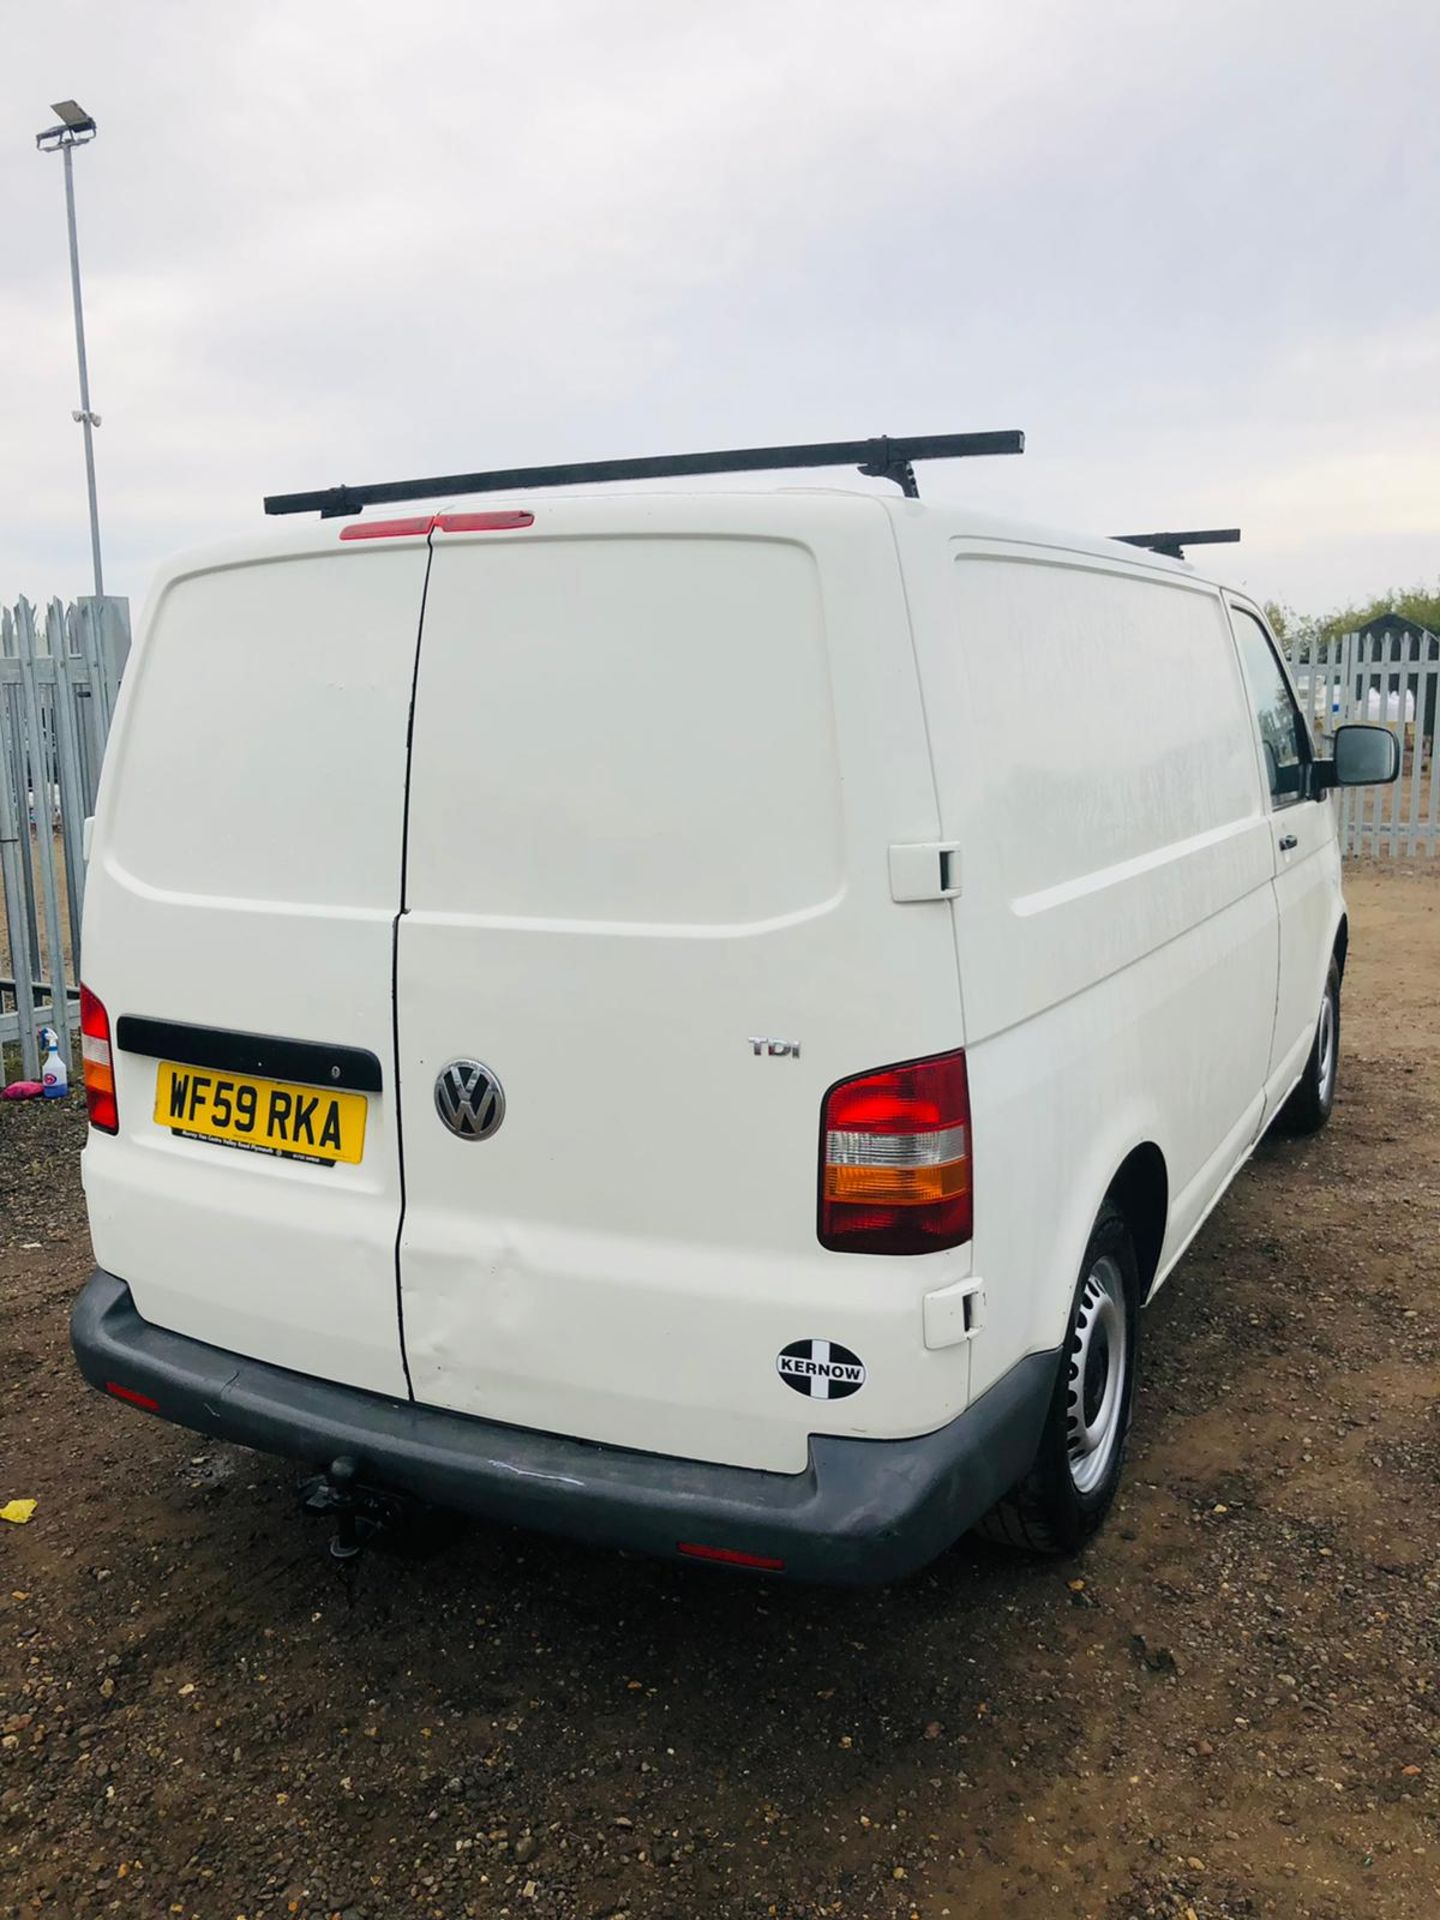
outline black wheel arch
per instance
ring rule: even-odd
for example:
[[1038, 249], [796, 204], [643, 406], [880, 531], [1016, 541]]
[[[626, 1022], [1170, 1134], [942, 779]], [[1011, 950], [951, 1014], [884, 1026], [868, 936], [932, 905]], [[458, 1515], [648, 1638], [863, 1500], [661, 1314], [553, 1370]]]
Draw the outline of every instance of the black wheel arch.
[[1111, 1183], [1107, 1197], [1124, 1215], [1133, 1237], [1142, 1301], [1148, 1296], [1158, 1270], [1168, 1219], [1168, 1172], [1162, 1150], [1154, 1142], [1146, 1141], [1135, 1147], [1125, 1159]]

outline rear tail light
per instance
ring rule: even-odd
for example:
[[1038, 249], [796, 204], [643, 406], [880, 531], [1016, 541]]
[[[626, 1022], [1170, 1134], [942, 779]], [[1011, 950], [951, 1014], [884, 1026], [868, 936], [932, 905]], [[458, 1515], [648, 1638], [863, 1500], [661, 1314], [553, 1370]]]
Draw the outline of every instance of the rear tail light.
[[118, 1132], [118, 1114], [115, 1090], [109, 1017], [103, 1003], [83, 984], [80, 989], [83, 1080], [90, 1125], [111, 1135]]
[[968, 1083], [963, 1050], [874, 1071], [839, 1083], [826, 1096], [823, 1109], [818, 1235], [823, 1246], [837, 1251], [910, 1255], [948, 1249], [968, 1241], [973, 1231], [972, 1169]]

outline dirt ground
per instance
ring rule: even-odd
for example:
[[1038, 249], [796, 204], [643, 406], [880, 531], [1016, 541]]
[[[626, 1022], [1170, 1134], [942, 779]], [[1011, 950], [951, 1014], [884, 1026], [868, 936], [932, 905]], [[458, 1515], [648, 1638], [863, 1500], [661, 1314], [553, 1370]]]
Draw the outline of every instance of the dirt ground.
[[66, 1307], [87, 1270], [75, 1111], [0, 1106], [0, 1496], [39, 1499], [28, 1526], [0, 1525], [0, 1908], [7, 1914], [187, 1916], [199, 1920], [660, 1916], [977, 1916], [1394, 1919], [1440, 1915], [1440, 1421], [1436, 1401], [1440, 1324], [1440, 866], [1351, 869], [1352, 936], [1339, 1105], [1325, 1136], [1265, 1143], [1150, 1312], [1127, 1490], [1107, 1529], [1076, 1564], [1033, 1563], [966, 1541], [931, 1570], [892, 1590], [847, 1595], [727, 1578], [475, 1527], [427, 1564], [366, 1561], [351, 1603], [326, 1557], [324, 1524], [299, 1518], [285, 1466], [195, 1438], [85, 1392], [66, 1353]]

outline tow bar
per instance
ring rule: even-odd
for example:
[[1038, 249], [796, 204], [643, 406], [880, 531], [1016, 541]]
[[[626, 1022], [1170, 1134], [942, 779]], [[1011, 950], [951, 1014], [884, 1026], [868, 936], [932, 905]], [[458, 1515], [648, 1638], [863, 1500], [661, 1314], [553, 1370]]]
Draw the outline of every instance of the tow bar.
[[325, 1472], [305, 1479], [297, 1489], [302, 1509], [307, 1514], [333, 1518], [336, 1527], [329, 1544], [329, 1557], [347, 1577], [347, 1586], [353, 1591], [353, 1576], [366, 1547], [409, 1559], [426, 1559], [450, 1542], [458, 1529], [458, 1519], [410, 1498], [360, 1483], [360, 1463], [351, 1455], [342, 1455], [333, 1460]]

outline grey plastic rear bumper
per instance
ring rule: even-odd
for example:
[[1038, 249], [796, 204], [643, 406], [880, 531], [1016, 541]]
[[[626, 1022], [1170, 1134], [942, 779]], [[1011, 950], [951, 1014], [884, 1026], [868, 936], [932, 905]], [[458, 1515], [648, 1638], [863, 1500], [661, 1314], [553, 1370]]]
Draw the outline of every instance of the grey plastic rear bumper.
[[144, 1322], [125, 1283], [100, 1269], [88, 1281], [72, 1312], [71, 1338], [80, 1369], [92, 1387], [148, 1396], [161, 1417], [202, 1433], [322, 1468], [344, 1453], [359, 1460], [361, 1481], [444, 1507], [603, 1545], [674, 1557], [681, 1542], [720, 1547], [783, 1561], [786, 1575], [832, 1583], [860, 1584], [890, 1581], [921, 1567], [946, 1548], [1026, 1472], [1033, 1460], [1055, 1378], [1056, 1354], [1029, 1355], [950, 1425], [917, 1439], [872, 1441], [812, 1435], [807, 1470], [787, 1475], [640, 1453], [517, 1428], [323, 1381], [237, 1355]]

